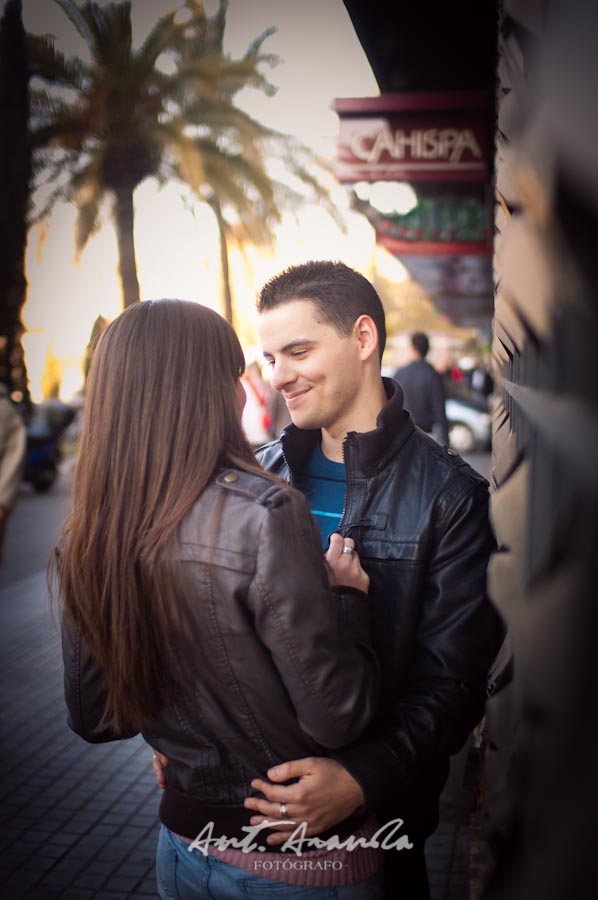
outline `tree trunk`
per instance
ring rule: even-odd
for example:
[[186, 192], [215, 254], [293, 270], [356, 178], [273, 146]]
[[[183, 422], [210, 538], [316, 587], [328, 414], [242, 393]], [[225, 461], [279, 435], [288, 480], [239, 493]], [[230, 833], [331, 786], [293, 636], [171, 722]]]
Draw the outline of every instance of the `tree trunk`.
[[24, 30], [22, 21], [20, 0], [7, 0], [0, 23], [0, 117], [2, 121], [0, 132], [0, 196], [2, 200], [0, 211], [0, 381], [6, 384], [13, 399], [29, 407], [30, 401], [27, 376], [21, 339], [24, 332], [21, 314], [26, 298], [25, 256], [27, 237], [27, 212], [30, 194], [31, 168], [31, 152], [27, 133], [29, 109], [28, 100], [28, 77]]
[[133, 190], [127, 187], [116, 190], [116, 199], [114, 211], [118, 245], [119, 261], [119, 266], [123, 304], [124, 309], [140, 301], [140, 295], [135, 253], [134, 236]]
[[228, 247], [226, 235], [226, 225], [219, 202], [215, 200], [210, 204], [216, 216], [219, 232], [220, 246], [221, 269], [223, 285], [224, 303], [225, 317], [229, 324], [234, 327], [233, 314], [232, 295], [230, 281], [230, 273], [228, 251]]

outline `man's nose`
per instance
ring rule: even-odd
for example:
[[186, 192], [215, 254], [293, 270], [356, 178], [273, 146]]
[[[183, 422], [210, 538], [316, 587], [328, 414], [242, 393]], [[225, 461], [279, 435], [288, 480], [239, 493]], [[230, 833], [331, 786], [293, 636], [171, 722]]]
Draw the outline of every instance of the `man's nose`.
[[271, 382], [276, 391], [282, 391], [285, 387], [293, 382], [296, 378], [296, 374], [293, 370], [292, 364], [287, 360], [281, 359], [283, 360], [276, 360], [272, 368], [272, 375]]

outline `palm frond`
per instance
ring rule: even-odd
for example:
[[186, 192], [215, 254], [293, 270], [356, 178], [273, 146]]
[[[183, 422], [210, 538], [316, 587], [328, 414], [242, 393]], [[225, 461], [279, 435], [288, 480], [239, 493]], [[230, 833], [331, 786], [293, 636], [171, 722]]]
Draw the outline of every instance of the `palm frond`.
[[118, 69], [126, 67], [130, 62], [132, 55], [132, 37], [131, 4], [130, 0], [125, 2], [111, 3], [104, 7], [100, 7], [98, 3], [88, 4], [93, 7], [93, 17], [97, 27], [97, 33], [96, 44], [99, 62], [104, 66], [108, 64]]
[[143, 42], [136, 54], [137, 65], [145, 72], [151, 72], [160, 54], [172, 46], [175, 39], [181, 29], [176, 23], [176, 11], [162, 16]]
[[279, 31], [274, 25], [267, 28], [249, 44], [245, 53], [245, 57], [249, 57], [255, 60], [260, 54], [262, 46], [266, 39]]
[[186, 0], [183, 6], [190, 14], [189, 19], [178, 30], [173, 39], [173, 48], [174, 54], [178, 61], [203, 53], [206, 46], [207, 34], [207, 18], [203, 4], [197, 0]]
[[234, 94], [246, 87], [252, 87], [259, 90], [268, 96], [273, 96], [278, 90], [257, 67], [254, 60], [248, 57], [237, 60], [223, 60], [218, 74], [218, 83], [221, 90], [225, 92]]
[[182, 86], [200, 91], [203, 86], [210, 87], [210, 96], [216, 96], [223, 65], [222, 57], [214, 52], [204, 53], [200, 56], [185, 59], [180, 61], [177, 70], [177, 79]]
[[70, 112], [71, 106], [65, 99], [49, 92], [42, 88], [34, 88], [30, 87], [29, 92], [30, 110], [30, 114], [33, 120], [40, 119], [44, 121], [58, 117], [61, 117]]
[[46, 36], [27, 34], [27, 51], [29, 72], [31, 77], [36, 77], [77, 90], [83, 90], [86, 81], [89, 77], [89, 70], [85, 63], [75, 57], [67, 57], [55, 48], [53, 38]]
[[245, 215], [259, 207], [262, 215], [269, 217], [278, 213], [274, 208], [274, 184], [261, 166], [253, 165], [241, 155], [227, 155], [217, 148], [212, 147], [206, 142], [202, 142], [207, 185], [213, 187], [218, 183], [222, 202], [233, 206]]
[[48, 172], [54, 165], [54, 153], [45, 147], [36, 152], [33, 156], [32, 160], [33, 182], [34, 186], [38, 184], [42, 176]]
[[251, 201], [244, 189], [238, 185], [230, 177], [230, 172], [217, 166], [213, 160], [211, 164], [206, 163], [206, 176], [213, 193], [217, 195], [222, 205], [230, 206], [241, 213], [245, 212], [249, 213], [251, 206]]
[[75, 237], [76, 259], [78, 259], [89, 240], [100, 229], [100, 213], [102, 193], [97, 180], [92, 178], [88, 183], [85, 196], [77, 201], [78, 213], [75, 228]]
[[226, 23], [226, 16], [228, 8], [228, 0], [220, 0], [218, 9], [214, 15], [207, 19], [207, 42], [210, 47], [222, 53], [224, 34]]
[[111, 2], [103, 6], [93, 0], [89, 0], [81, 7], [72, 0], [54, 0], [62, 7], [86, 42], [87, 48], [94, 63], [99, 66], [106, 66], [110, 69], [124, 65], [131, 56], [132, 38], [131, 15], [131, 0], [121, 0], [121, 2]]
[[177, 159], [178, 167], [182, 179], [192, 188], [195, 193], [199, 193], [201, 186], [205, 179], [205, 173], [203, 157], [201, 153], [193, 140], [189, 138], [182, 137], [172, 148]]
[[219, 221], [219, 227], [223, 230], [228, 241], [234, 241], [239, 247], [248, 242], [260, 247], [269, 246], [273, 243], [274, 237], [273, 227], [280, 219], [280, 213], [266, 218], [260, 212], [250, 209], [242, 210], [225, 202], [221, 202], [218, 198], [222, 198], [226, 189], [226, 185], [215, 181], [212, 194], [206, 201], [214, 211]]
[[86, 196], [93, 190], [99, 189], [101, 186], [100, 175], [104, 158], [104, 153], [99, 149], [96, 153], [78, 161], [78, 165], [72, 168], [69, 174], [69, 183], [73, 193], [79, 203], [82, 197]]
[[240, 141], [245, 143], [267, 140], [271, 135], [270, 129], [237, 107], [227, 102], [210, 103], [201, 98], [197, 98], [191, 102], [184, 105], [183, 114], [190, 127], [200, 127], [208, 128], [217, 137], [222, 133], [235, 134]]
[[32, 226], [38, 223], [49, 216], [57, 202], [61, 200], [69, 203], [72, 198], [68, 185], [58, 184], [51, 192], [39, 210], [34, 213], [31, 220]]
[[180, 180], [189, 185], [197, 195], [205, 179], [204, 163], [202, 151], [195, 140], [185, 135], [184, 130], [184, 121], [175, 120], [159, 125], [156, 130], [156, 134], [163, 142], [165, 150], [169, 150], [176, 160], [175, 166]]
[[53, 0], [63, 11], [74, 26], [78, 33], [88, 45], [93, 42], [93, 34], [90, 29], [87, 17], [74, 0]]
[[[262, 159], [254, 160], [243, 154], [226, 154], [220, 151], [217, 165], [221, 165], [228, 169], [231, 178], [237, 183], [242, 185], [246, 191], [253, 191], [268, 207], [273, 201], [273, 184], [267, 173]], [[212, 154], [212, 160], [216, 162], [215, 158]]]
[[30, 128], [30, 137], [31, 145], [34, 151], [52, 145], [60, 146], [66, 149], [81, 151], [87, 132], [87, 127], [84, 121], [67, 109], [64, 115], [57, 115], [49, 121]]
[[36, 175], [36, 184], [38, 185], [42, 183], [41, 179], [43, 175], [46, 183], [50, 183], [57, 180], [64, 174], [70, 175], [76, 170], [79, 163], [79, 154], [74, 151], [67, 152], [62, 150], [58, 151], [53, 147], [51, 148], [46, 145], [35, 152], [34, 157], [34, 168]]
[[89, 32], [89, 37], [85, 40], [92, 55], [96, 60], [100, 60], [102, 55], [100, 49], [102, 41], [102, 36], [106, 29], [104, 14], [103, 10], [95, 0], [88, 0], [80, 11], [85, 18], [86, 25]]

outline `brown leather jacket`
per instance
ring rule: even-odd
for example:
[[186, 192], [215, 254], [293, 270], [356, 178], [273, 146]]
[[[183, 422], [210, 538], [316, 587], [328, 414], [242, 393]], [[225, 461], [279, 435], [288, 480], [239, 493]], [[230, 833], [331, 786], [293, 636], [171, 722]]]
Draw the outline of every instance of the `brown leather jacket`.
[[[170, 758], [166, 773], [168, 784], [161, 807], [161, 820], [174, 831], [192, 837], [211, 819], [224, 834], [235, 834], [251, 815], [241, 805], [251, 792], [250, 781], [278, 762], [313, 755], [323, 755], [356, 739], [375, 713], [378, 694], [377, 662], [370, 643], [369, 602], [361, 592], [330, 591], [319, 545], [303, 496], [260, 475], [230, 469], [221, 471], [181, 525], [177, 555], [188, 572], [197, 598], [197, 617], [205, 641], [198, 649], [194, 703], [182, 700], [163, 710], [157, 723], [141, 723], [139, 728], [147, 742]], [[115, 733], [109, 724], [101, 724], [104, 702], [102, 675], [71, 622], [62, 622], [66, 696], [70, 728], [90, 743], [134, 736]], [[218, 529], [213, 526], [214, 512], [222, 504]]]

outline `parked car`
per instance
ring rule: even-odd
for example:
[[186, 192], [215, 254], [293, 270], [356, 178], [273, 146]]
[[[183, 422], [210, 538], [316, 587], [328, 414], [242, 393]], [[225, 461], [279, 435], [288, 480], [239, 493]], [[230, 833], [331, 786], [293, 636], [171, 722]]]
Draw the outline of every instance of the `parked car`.
[[492, 433], [491, 428], [491, 416], [485, 401], [462, 396], [454, 396], [446, 398], [445, 407], [449, 428], [449, 443], [452, 448], [461, 454], [490, 449]]

